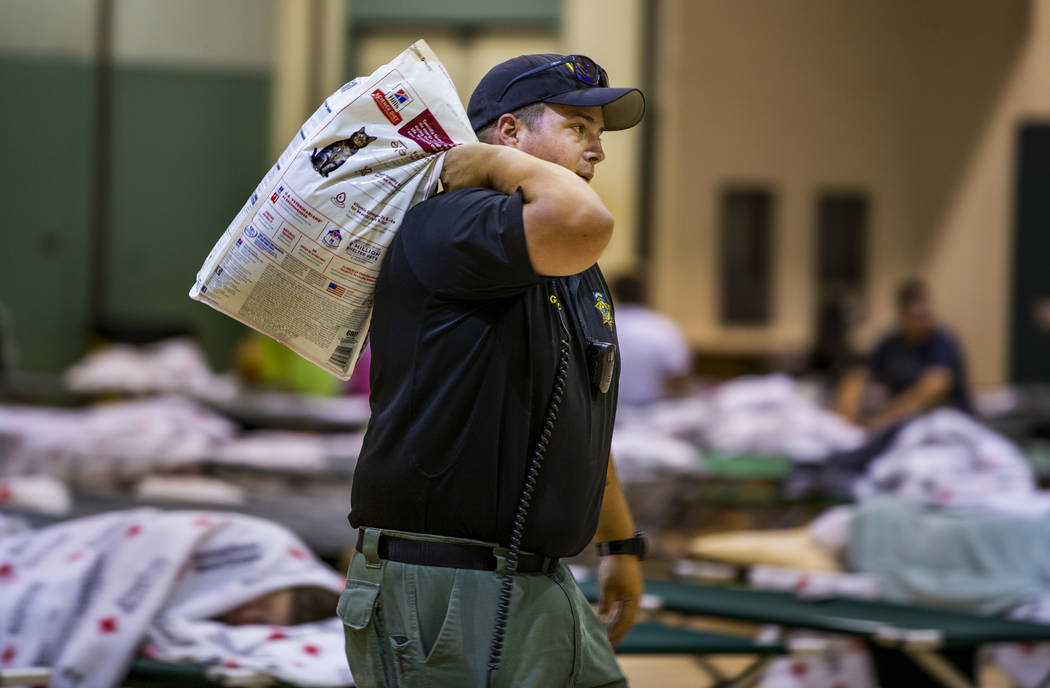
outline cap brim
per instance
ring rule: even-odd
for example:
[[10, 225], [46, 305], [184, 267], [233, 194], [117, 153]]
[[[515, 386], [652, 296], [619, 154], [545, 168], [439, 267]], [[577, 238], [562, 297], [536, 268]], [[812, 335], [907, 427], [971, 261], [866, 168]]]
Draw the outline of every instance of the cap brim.
[[604, 128], [607, 132], [627, 129], [636, 125], [641, 119], [645, 110], [645, 101], [642, 92], [636, 88], [593, 87], [576, 89], [543, 99], [543, 102], [566, 105], [587, 106], [599, 106], [603, 107]]

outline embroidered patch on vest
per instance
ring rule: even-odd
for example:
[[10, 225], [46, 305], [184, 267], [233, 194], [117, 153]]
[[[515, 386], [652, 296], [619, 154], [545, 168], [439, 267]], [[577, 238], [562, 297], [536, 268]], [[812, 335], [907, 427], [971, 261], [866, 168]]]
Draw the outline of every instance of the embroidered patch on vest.
[[614, 324], [611, 305], [603, 293], [599, 291], [594, 291], [595, 304], [594, 302], [595, 307], [601, 314], [603, 323], [611, 328]]

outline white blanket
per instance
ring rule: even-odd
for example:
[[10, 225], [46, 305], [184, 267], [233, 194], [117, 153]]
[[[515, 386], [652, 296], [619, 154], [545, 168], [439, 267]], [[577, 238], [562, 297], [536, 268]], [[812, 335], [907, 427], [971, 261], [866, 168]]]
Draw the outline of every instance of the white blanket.
[[284, 587], [315, 586], [338, 592], [343, 588], [343, 578], [315, 558], [294, 534], [265, 520], [236, 514], [138, 509], [70, 521], [39, 530], [0, 536], [0, 667], [52, 666], [52, 688], [111, 688], [118, 685], [142, 645], [148, 656], [164, 661], [191, 661], [198, 664], [256, 669], [292, 683], [320, 686], [350, 685], [351, 679], [344, 655], [342, 625], [334, 616], [328, 621], [291, 627], [226, 626], [212, 619], [249, 601]]
[[[0, 405], [0, 477], [22, 476], [42, 473], [79, 485], [109, 487], [153, 473], [190, 468], [205, 461], [253, 468], [306, 472], [332, 469], [351, 474], [363, 441], [363, 433], [324, 434], [263, 430], [240, 433], [235, 423], [192, 401], [175, 395], [148, 399], [103, 404], [83, 409], [65, 409]], [[0, 507], [5, 500], [0, 489]]]
[[797, 462], [817, 462], [835, 452], [855, 449], [865, 441], [865, 432], [837, 415], [819, 407], [794, 380], [782, 375], [740, 377], [725, 383], [711, 391], [695, 397], [660, 402], [649, 407], [624, 409], [618, 421], [617, 432], [639, 428], [650, 432], [663, 433], [707, 449], [729, 454], [751, 453], [789, 457]]
[[706, 438], [709, 446], [721, 452], [768, 454], [786, 456], [800, 462], [821, 461], [833, 452], [855, 449], [864, 442], [865, 432], [837, 415], [821, 408], [805, 394], [798, 384], [786, 376], [775, 375], [762, 377], [743, 377], [722, 385], [712, 396], [712, 412]]
[[638, 428], [620, 428], [614, 435], [612, 442], [612, 449], [619, 477], [625, 483], [646, 481], [666, 476], [681, 477], [700, 473], [699, 451], [688, 443], [675, 438]]
[[879, 494], [892, 494], [909, 501], [938, 506], [969, 509], [982, 509], [1019, 514], [1040, 515], [1050, 512], [1050, 494], [1039, 491], [1030, 466], [1016, 445], [985, 427], [967, 415], [951, 409], [938, 409], [910, 422], [898, 435], [889, 449], [873, 462], [865, 475], [855, 486], [855, 494], [860, 499]]
[[51, 476], [43, 475], [26, 475], [0, 479], [0, 509], [7, 508], [24, 509], [54, 515], [64, 515], [72, 509], [72, 497], [66, 485]]
[[133, 394], [184, 393], [210, 399], [229, 399], [237, 393], [237, 385], [232, 379], [217, 377], [211, 370], [201, 348], [190, 338], [175, 338], [140, 347], [124, 344], [114, 344], [91, 352], [65, 372], [65, 380], [71, 390], [87, 393], [100, 393], [111, 392]]
[[0, 475], [23, 475], [43, 472], [58, 478], [88, 484], [99, 484], [114, 479], [132, 479], [154, 470], [170, 469], [197, 463], [209, 457], [216, 443], [233, 437], [238, 430], [235, 424], [195, 403], [180, 397], [169, 396], [150, 399], [104, 404], [84, 409], [58, 409], [37, 407], [0, 405]]
[[791, 631], [784, 638], [787, 642], [800, 643], [805, 642], [822, 644], [825, 650], [819, 654], [801, 654], [773, 661], [765, 671], [761, 684], [765, 688], [878, 688], [868, 652], [861, 641], [851, 638], [805, 631]]
[[363, 433], [323, 434], [274, 430], [255, 430], [217, 444], [212, 451], [211, 461], [225, 465], [248, 466], [261, 469], [292, 470], [300, 472], [318, 471], [333, 467], [351, 474], [363, 443]]

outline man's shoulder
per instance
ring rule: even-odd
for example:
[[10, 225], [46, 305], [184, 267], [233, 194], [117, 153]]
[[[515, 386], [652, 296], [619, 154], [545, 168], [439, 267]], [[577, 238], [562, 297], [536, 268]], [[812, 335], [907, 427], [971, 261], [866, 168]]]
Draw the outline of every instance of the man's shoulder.
[[958, 361], [962, 359], [962, 348], [960, 343], [954, 332], [949, 329], [939, 325], [934, 332], [933, 338], [935, 350], [939, 352], [941, 356], [946, 358], [951, 361]]

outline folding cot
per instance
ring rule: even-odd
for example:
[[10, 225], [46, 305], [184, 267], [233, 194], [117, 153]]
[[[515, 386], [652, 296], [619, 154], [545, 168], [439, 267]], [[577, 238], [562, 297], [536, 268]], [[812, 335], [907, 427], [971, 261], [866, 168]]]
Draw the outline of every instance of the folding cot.
[[[712, 688], [749, 688], [758, 684], [762, 677], [762, 671], [770, 661], [782, 655], [806, 652], [819, 652], [821, 648], [811, 645], [790, 645], [760, 642], [750, 638], [643, 622], [636, 624], [626, 638], [617, 646], [616, 651], [621, 654], [642, 655], [692, 655], [704, 672], [710, 677]], [[734, 676], [727, 676], [707, 658], [714, 655], [752, 656], [753, 660]]]
[[[653, 606], [675, 612], [851, 635], [878, 647], [888, 648], [909, 657], [931, 677], [948, 688], [973, 688], [973, 684], [940, 653], [954, 649], [972, 649], [987, 643], [1050, 641], [1050, 625], [1033, 623], [977, 614], [882, 602], [839, 598], [813, 600], [801, 598], [791, 593], [754, 590], [722, 586], [651, 580], [646, 582], [646, 594]], [[584, 581], [580, 584], [588, 598], [596, 599], [597, 587], [593, 581]], [[1049, 674], [1040, 685], [1050, 687]]]
[[[694, 655], [703, 670], [711, 677], [713, 688], [749, 688], [756, 685], [762, 676], [761, 671], [771, 659], [793, 652], [813, 651], [805, 646], [792, 647], [777, 643], [762, 643], [745, 637], [697, 631], [649, 623], [639, 623], [618, 648], [620, 653], [650, 655], [685, 654]], [[209, 668], [198, 665], [171, 663], [139, 658], [135, 660], [121, 685], [126, 688], [215, 688], [222, 687], [265, 688], [288, 687], [292, 686], [257, 671], [219, 667]], [[0, 670], [0, 686], [44, 685], [49, 682], [52, 673], [46, 668]], [[710, 655], [746, 655], [755, 658], [736, 676], [727, 676], [705, 658]]]
[[[687, 530], [729, 520], [741, 528], [741, 521], [754, 528], [781, 528], [794, 527], [809, 521], [817, 514], [839, 501], [818, 494], [797, 498], [786, 496], [785, 491], [796, 468], [795, 462], [789, 457], [751, 453], [728, 453], [706, 449], [700, 452], [695, 473], [685, 476], [668, 476], [676, 488], [674, 500], [663, 508], [671, 514], [656, 524], [649, 524], [650, 531], [672, 527]], [[635, 501], [629, 501], [633, 514], [636, 509]], [[629, 491], [628, 500], [635, 496]]]
[[[653, 624], [638, 624], [617, 651], [627, 654], [692, 654], [711, 678], [713, 688], [752, 688], [761, 678], [761, 671], [771, 659], [789, 652], [788, 648], [779, 644], [762, 644], [747, 638], [694, 631]], [[121, 684], [122, 688], [294, 688], [292, 684], [280, 681], [262, 673], [244, 669], [208, 668], [197, 665], [169, 663], [139, 658], [133, 662], [128, 674]], [[0, 686], [45, 685], [50, 681], [51, 671], [46, 668], [0, 670]], [[755, 656], [755, 660], [734, 677], [727, 676], [705, 659], [705, 655], [744, 655]]]

